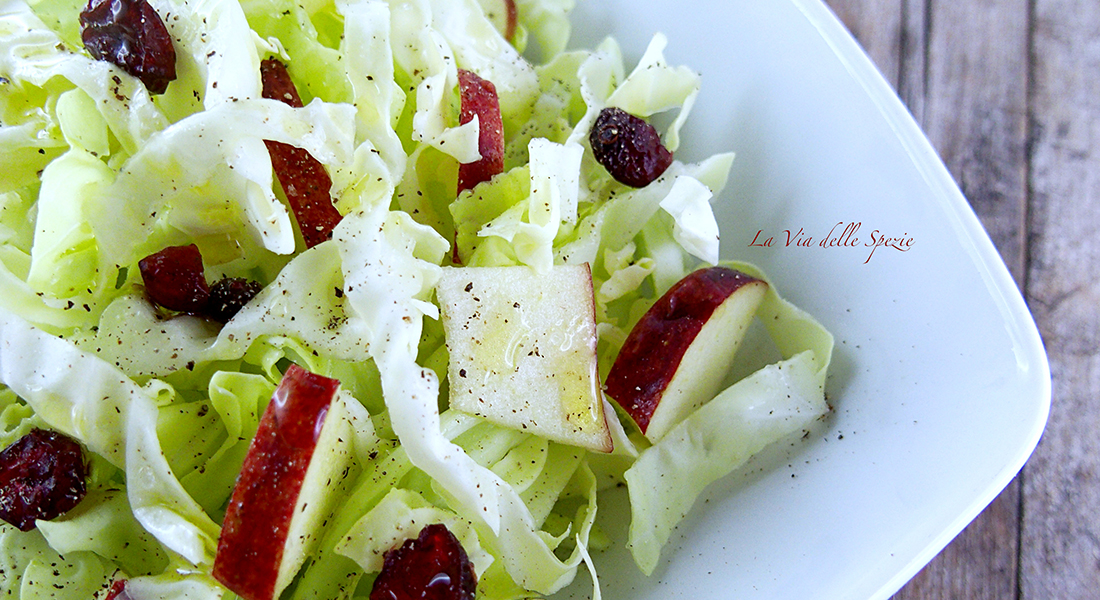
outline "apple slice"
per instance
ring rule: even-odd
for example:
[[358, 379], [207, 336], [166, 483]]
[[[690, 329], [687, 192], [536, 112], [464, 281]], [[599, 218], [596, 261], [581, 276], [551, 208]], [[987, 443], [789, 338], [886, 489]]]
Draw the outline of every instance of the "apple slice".
[[607, 376], [606, 391], [634, 420], [647, 438], [655, 442], [684, 417], [716, 395], [729, 372], [738, 347], [767, 289], [767, 283], [726, 267], [712, 267], [693, 272], [671, 287], [633, 327]]
[[[298, 223], [306, 247], [310, 248], [331, 238], [333, 231], [343, 217], [335, 207], [331, 195], [332, 181], [323, 164], [302, 148], [270, 140], [264, 140], [271, 158], [272, 166]], [[285, 65], [277, 59], [269, 58], [261, 62], [262, 94], [264, 98], [278, 100], [292, 107], [301, 108], [303, 103]]]
[[125, 590], [126, 580], [124, 579], [116, 579], [108, 589], [104, 600], [132, 600]]
[[250, 446], [226, 512], [215, 558], [213, 576], [230, 590], [247, 600], [273, 600], [285, 589], [318, 542], [325, 522], [333, 511], [332, 503], [351, 468], [354, 433], [344, 396], [339, 394], [338, 380], [313, 374], [295, 365], [290, 365], [260, 420], [257, 432]]
[[458, 171], [458, 192], [470, 189], [502, 172], [504, 167], [504, 136], [502, 118], [498, 95], [494, 84], [470, 71], [460, 69], [458, 73], [460, 93], [460, 124], [465, 124], [477, 117], [479, 129], [479, 146], [480, 160], [471, 163], [461, 164]]
[[593, 289], [589, 265], [554, 266], [549, 273], [540, 273], [526, 266], [445, 268], [437, 291], [449, 354], [448, 376], [451, 406], [508, 427], [532, 432], [551, 440], [603, 452], [612, 451], [612, 439], [605, 415], [597, 368]]

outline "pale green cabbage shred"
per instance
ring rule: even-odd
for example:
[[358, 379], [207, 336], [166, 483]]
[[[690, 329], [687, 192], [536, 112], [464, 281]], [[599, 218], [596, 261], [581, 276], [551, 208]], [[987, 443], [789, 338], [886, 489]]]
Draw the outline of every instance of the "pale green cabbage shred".
[[[660, 33], [630, 71], [612, 38], [592, 50], [567, 50], [573, 0], [518, 0], [517, 34], [509, 44], [474, 0], [151, 0], [176, 42], [178, 78], [156, 98], [120, 68], [88, 57], [79, 40], [80, 0], [0, 0], [0, 447], [38, 426], [58, 430], [79, 440], [90, 456], [89, 494], [76, 509], [27, 533], [0, 524], [0, 596], [28, 599], [102, 597], [112, 580], [125, 577], [130, 598], [236, 598], [210, 576], [225, 507], [261, 413], [289, 362], [338, 380], [365, 418], [354, 439], [359, 468], [320, 541], [284, 598], [366, 598], [385, 552], [428, 522], [443, 522], [460, 538], [478, 573], [478, 597], [493, 600], [550, 595], [572, 582], [583, 562], [598, 583], [590, 554], [613, 542], [595, 524], [598, 493], [617, 482], [628, 485], [632, 512], [628, 543], [642, 572], [652, 573], [671, 531], [709, 483], [732, 472], [765, 445], [809, 427], [827, 411], [823, 392], [833, 339], [816, 321], [769, 290], [759, 315], [783, 359], [738, 381], [651, 446], [627, 419], [609, 412], [617, 450], [609, 459], [446, 409], [446, 348], [433, 291], [443, 266], [459, 255], [468, 266], [590, 264], [594, 280], [601, 372], [605, 374], [631, 327], [664, 290], [702, 264], [719, 263], [718, 230], [711, 203], [725, 185], [734, 156], [721, 153], [696, 164], [674, 163], [661, 178], [639, 190], [617, 184], [594, 159], [586, 137], [600, 109], [611, 105], [644, 117], [672, 111], [662, 140], [673, 151], [700, 89], [698, 73], [666, 63]], [[141, 291], [136, 261], [169, 245], [199, 245], [210, 275], [250, 277], [267, 287], [223, 328], [194, 317], [160, 318]], [[304, 147], [328, 169], [342, 220], [331, 240], [305, 251], [272, 170], [264, 139]], [[478, 159], [477, 124], [457, 125], [457, 69], [476, 71], [498, 89], [507, 140], [506, 172], [455, 198], [456, 164]], [[306, 105], [298, 109], [261, 97], [259, 61], [270, 55], [284, 59]], [[741, 271], [767, 278], [752, 265], [735, 264]]]

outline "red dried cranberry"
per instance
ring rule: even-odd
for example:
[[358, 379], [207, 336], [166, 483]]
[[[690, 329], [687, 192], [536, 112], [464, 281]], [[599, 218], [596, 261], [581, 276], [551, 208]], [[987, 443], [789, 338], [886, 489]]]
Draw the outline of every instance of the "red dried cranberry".
[[118, 66], [131, 75], [140, 79], [152, 95], [165, 93], [168, 84], [176, 78], [176, 57], [171, 38], [162, 20], [146, 0], [89, 0], [87, 7], [80, 13], [81, 35], [85, 47], [93, 58], [110, 62]]
[[607, 107], [600, 112], [590, 133], [589, 139], [595, 159], [618, 181], [632, 187], [643, 187], [659, 177], [672, 164], [673, 156], [663, 145], [655, 128], [644, 120], [618, 108]]
[[258, 282], [242, 278], [231, 278], [227, 277], [218, 281], [211, 286], [208, 304], [205, 312], [206, 316], [223, 323], [227, 322], [261, 291], [263, 286]]
[[[332, 181], [324, 166], [304, 149], [277, 141], [265, 140], [271, 158], [273, 169], [295, 216], [307, 249], [331, 238], [334, 229], [342, 217], [333, 204], [331, 194]], [[302, 102], [285, 66], [280, 60], [268, 58], [261, 63], [262, 94], [264, 98], [279, 100], [292, 107], [302, 107]]]
[[34, 529], [36, 519], [50, 520], [65, 514], [82, 500], [86, 493], [86, 467], [81, 446], [74, 440], [60, 433], [35, 428], [0, 453], [0, 518], [23, 531]]
[[204, 273], [203, 261], [199, 250], [195, 244], [185, 246], [168, 247], [139, 261], [139, 267], [148, 297], [156, 304], [170, 310], [199, 315], [207, 306], [210, 292]]
[[472, 564], [462, 546], [444, 524], [434, 524], [424, 527], [417, 538], [408, 540], [400, 547], [385, 553], [383, 567], [372, 588], [369, 600], [471, 600], [475, 597], [476, 577]]

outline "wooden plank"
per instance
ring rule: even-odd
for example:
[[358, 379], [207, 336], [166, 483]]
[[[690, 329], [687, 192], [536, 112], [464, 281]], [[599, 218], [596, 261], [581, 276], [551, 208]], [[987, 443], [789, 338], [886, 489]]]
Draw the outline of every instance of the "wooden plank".
[[[1023, 283], [1026, 241], [1024, 224], [1027, 212], [1028, 7], [1026, 0], [968, 0], [960, 3], [935, 0], [905, 0], [878, 2], [871, 0], [831, 0], [830, 5], [874, 59], [929, 136], [986, 227], [1019, 285]], [[994, 599], [1015, 598], [1017, 586], [1020, 486], [1015, 480], [965, 531], [894, 597], [898, 600], [941, 598]]]
[[925, 87], [925, 62], [927, 35], [925, 19], [927, 0], [826, 0], [829, 6], [862, 46], [887, 81], [895, 90], [919, 123], [922, 121]]
[[1027, 163], [1028, 121], [1029, 0], [932, 0], [928, 26], [927, 85], [923, 126], [996, 245], [1018, 284], [1022, 288], [1025, 251], [1024, 225], [1028, 198]]
[[888, 82], [897, 90], [902, 59], [899, 50], [902, 46], [902, 25], [904, 0], [827, 0], [828, 5], [861, 45]]
[[970, 600], [1010, 600], [1016, 598], [1018, 561], [1016, 553], [1019, 527], [1020, 484], [1015, 480], [942, 552], [894, 596], [895, 600], [963, 599]]
[[1034, 202], [1029, 227], [1028, 299], [1046, 345], [1051, 366], [1053, 387], [1052, 409], [1044, 437], [1025, 472], [1021, 558], [1021, 597], [1028, 600], [1044, 598], [1095, 598], [1100, 592], [1100, 485], [1100, 401], [1100, 242], [1100, 151], [1095, 144], [1100, 120], [1100, 6], [1093, 0], [1036, 0], [1034, 9], [1032, 110], [1034, 129], [1031, 181]]
[[[1020, 287], [1023, 283], [1026, 244], [1025, 231], [1028, 198], [1027, 161], [1028, 107], [1029, 8], [1027, 0], [931, 0], [923, 13], [926, 52], [923, 79], [922, 126], [982, 222]], [[895, 598], [902, 599], [957, 598], [998, 600], [1017, 597], [1020, 486], [1016, 480]]]
[[928, 58], [930, 35], [928, 18], [930, 9], [929, 0], [902, 0], [901, 15], [901, 32], [898, 49], [899, 59], [899, 67], [897, 89], [898, 94], [919, 123], [925, 124], [925, 108], [928, 89]]

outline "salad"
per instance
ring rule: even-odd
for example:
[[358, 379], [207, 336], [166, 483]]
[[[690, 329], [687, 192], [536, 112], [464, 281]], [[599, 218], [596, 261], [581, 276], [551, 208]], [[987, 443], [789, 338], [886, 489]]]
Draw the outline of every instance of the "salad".
[[[725, 185], [734, 156], [727, 152], [688, 165], [675, 158], [683, 125], [701, 88], [697, 72], [667, 63], [659, 32], [633, 66], [612, 38], [591, 49], [569, 48], [571, 0], [0, 0], [0, 369], [0, 594], [15, 598], [403, 598], [403, 584], [427, 573], [433, 597], [503, 599], [553, 595], [587, 570], [599, 598], [599, 550], [627, 543], [641, 572], [652, 574], [670, 534], [705, 487], [775, 440], [803, 431], [829, 411], [823, 394], [833, 337], [810, 316], [782, 299], [765, 274], [752, 265], [722, 261], [712, 202]], [[781, 358], [736, 381], [728, 375], [738, 341], [754, 317]], [[624, 486], [630, 496], [629, 539], [611, 539], [595, 522], [602, 494]], [[543, 380], [578, 372], [581, 383], [548, 386], [549, 405], [523, 370], [526, 358], [547, 360]], [[628, 401], [637, 361], [671, 357], [654, 367], [657, 392]], [[689, 313], [697, 323], [689, 335], [649, 324], [659, 311]], [[704, 380], [712, 387], [697, 400], [667, 400]]]

